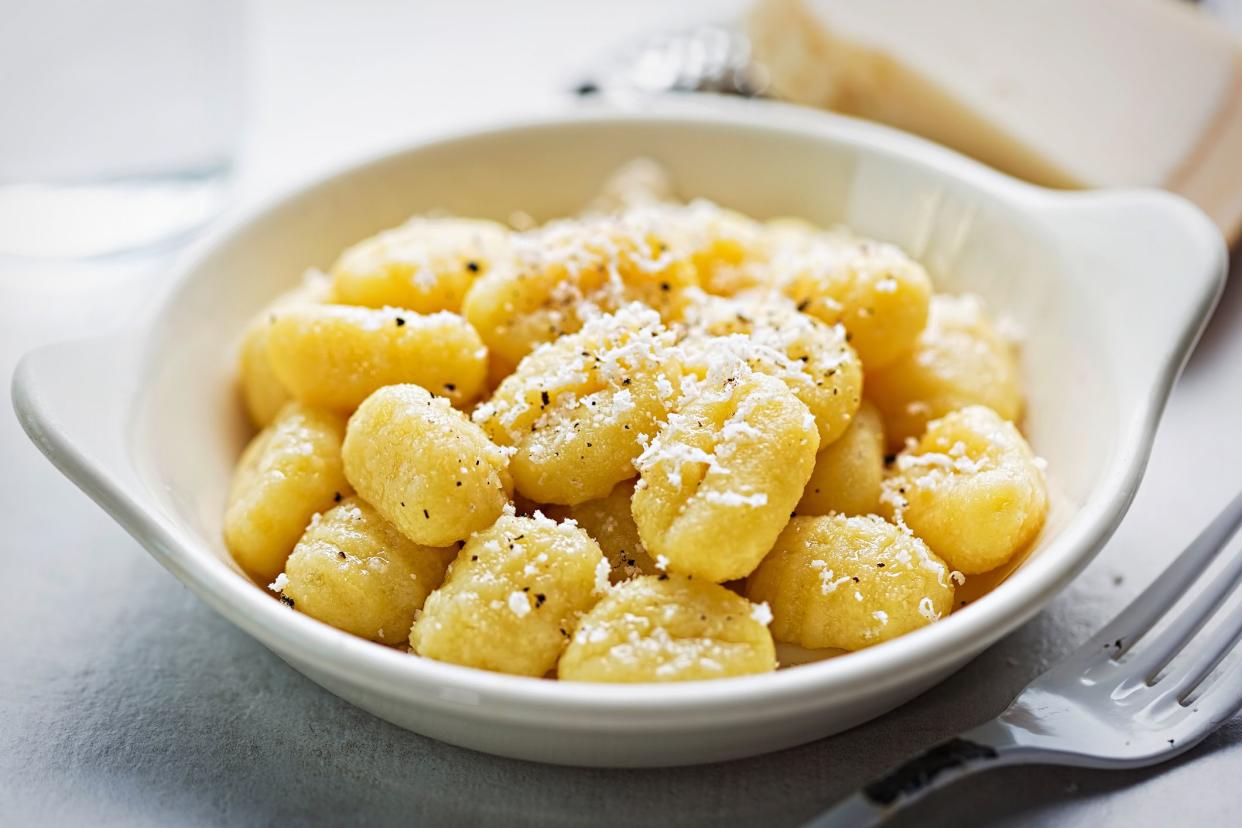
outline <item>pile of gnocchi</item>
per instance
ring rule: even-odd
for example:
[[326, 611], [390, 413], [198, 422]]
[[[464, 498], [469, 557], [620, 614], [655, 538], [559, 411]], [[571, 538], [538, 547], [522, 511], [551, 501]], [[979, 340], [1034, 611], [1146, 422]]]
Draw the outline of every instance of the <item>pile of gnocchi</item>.
[[517, 231], [489, 221], [426, 215], [361, 242], [262, 311], [244, 332], [238, 369], [245, 408], [258, 431], [237, 464], [224, 519], [224, 539], [237, 565], [291, 608], [347, 632], [430, 659], [517, 675], [597, 682], [654, 682], [710, 679], [776, 670], [777, 644], [830, 653], [866, 648], [938, 621], [955, 609], [955, 591], [967, 578], [1000, 568], [1032, 544], [1049, 510], [1043, 466], [1017, 428], [1023, 399], [1014, 351], [978, 297], [934, 294], [925, 268], [894, 246], [789, 218], [762, 222], [704, 201], [677, 202], [660, 170], [647, 161], [622, 169], [582, 214]]

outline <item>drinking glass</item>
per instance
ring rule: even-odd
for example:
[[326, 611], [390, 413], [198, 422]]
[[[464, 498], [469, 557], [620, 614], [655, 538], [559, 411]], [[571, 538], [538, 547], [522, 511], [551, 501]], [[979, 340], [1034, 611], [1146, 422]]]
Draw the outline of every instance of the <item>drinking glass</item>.
[[246, 9], [243, 0], [5, 0], [0, 22], [0, 255], [47, 258], [91, 258], [167, 245], [184, 237], [214, 215], [223, 203], [242, 124]]

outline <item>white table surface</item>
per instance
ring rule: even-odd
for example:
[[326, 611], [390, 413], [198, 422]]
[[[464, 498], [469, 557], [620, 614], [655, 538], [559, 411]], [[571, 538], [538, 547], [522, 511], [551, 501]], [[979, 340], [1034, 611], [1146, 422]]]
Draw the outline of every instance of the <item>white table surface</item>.
[[[535, 825], [612, 824], [795, 825], [867, 778], [916, 751], [1000, 711], [1021, 686], [1076, 645], [1139, 590], [1242, 483], [1242, 278], [1239, 272], [1170, 402], [1144, 484], [1124, 525], [1090, 568], [1040, 616], [924, 696], [883, 718], [845, 734], [778, 754], [722, 765], [671, 770], [613, 771], [546, 767], [477, 754], [400, 730], [349, 706], [303, 678], [202, 604], [47, 463], [26, 440], [7, 405], [0, 417], [0, 824], [331, 824], [340, 822]], [[238, 178], [238, 201], [247, 202], [358, 153], [456, 123], [564, 103], [562, 92], [595, 52], [633, 32], [733, 14], [737, 3], [683, 2], [673, 14], [660, 2], [526, 4], [499, 22], [483, 0], [454, 4], [265, 0], [254, 7], [253, 113]], [[935, 796], [899, 825], [1236, 825], [1242, 764], [1242, 718], [1180, 759], [1159, 769], [1120, 773], [1048, 768], [1001, 769]], [[125, 324], [162, 261], [91, 266], [0, 261], [0, 375], [9, 376], [20, 353], [46, 342]]]

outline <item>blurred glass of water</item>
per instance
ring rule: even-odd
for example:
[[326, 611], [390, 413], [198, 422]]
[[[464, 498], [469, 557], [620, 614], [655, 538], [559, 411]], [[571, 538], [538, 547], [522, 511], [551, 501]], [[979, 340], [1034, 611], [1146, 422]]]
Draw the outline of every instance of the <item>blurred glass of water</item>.
[[0, 233], [0, 254], [33, 257], [95, 257], [173, 243], [202, 225], [221, 208], [242, 123], [245, 38], [245, 0], [0, 0]]

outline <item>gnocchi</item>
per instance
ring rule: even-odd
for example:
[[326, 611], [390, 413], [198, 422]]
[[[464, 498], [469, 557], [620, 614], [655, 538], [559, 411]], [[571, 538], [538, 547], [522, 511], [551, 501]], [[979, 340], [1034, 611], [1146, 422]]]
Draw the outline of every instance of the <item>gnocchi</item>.
[[474, 400], [482, 390], [487, 376], [487, 352], [477, 332], [459, 316], [445, 312], [423, 315], [396, 308], [375, 309], [337, 305], [295, 307], [275, 314], [267, 332], [267, 350], [274, 374], [301, 401], [349, 412], [358, 407], [367, 396], [384, 386], [407, 383], [418, 384], [462, 406]]
[[465, 295], [476, 278], [497, 268], [507, 266], [509, 230], [490, 221], [468, 219], [415, 217], [401, 226], [360, 242], [342, 253], [332, 268], [332, 294], [334, 302], [375, 308], [396, 307], [424, 314], [440, 311], [460, 311]]
[[514, 448], [511, 469], [518, 492], [537, 502], [571, 505], [606, 496], [618, 483], [636, 476], [633, 460], [642, 452], [641, 439], [654, 433], [673, 400], [675, 368], [667, 353], [674, 340], [653, 311], [631, 304], [617, 313], [595, 317], [581, 331], [542, 346], [522, 361], [515, 372], [504, 380], [490, 400], [476, 409], [473, 418], [496, 442]]
[[364, 500], [350, 496], [322, 514], [314, 517], [286, 562], [284, 573], [271, 586], [289, 606], [339, 629], [378, 642], [393, 645], [406, 641], [415, 615], [431, 591], [441, 585], [446, 568], [457, 552], [456, 548], [433, 548], [411, 542]]
[[753, 602], [767, 602], [773, 615], [772, 634], [777, 640], [812, 649], [825, 648], [856, 650], [885, 641], [931, 623], [948, 614], [953, 605], [954, 586], [950, 569], [920, 540], [877, 516], [834, 515], [793, 518], [746, 584], [746, 596]]
[[867, 372], [890, 363], [912, 349], [928, 318], [932, 283], [923, 267], [893, 245], [862, 239], [843, 232], [806, 234], [801, 243], [792, 243], [797, 234], [784, 230], [791, 243], [772, 259], [773, 278], [801, 310], [831, 325], [842, 324]]
[[815, 419], [781, 380], [753, 371], [724, 351], [695, 394], [671, 416], [636, 462], [640, 475], [631, 507], [644, 546], [671, 571], [694, 575], [717, 582], [743, 577], [753, 570], [788, 520], [812, 471], [819, 440]]
[[514, 237], [514, 266], [493, 270], [475, 282], [465, 298], [463, 312], [493, 352], [514, 365], [541, 344], [578, 331], [589, 316], [599, 311], [610, 312], [638, 299], [667, 317], [678, 315], [687, 288], [697, 287], [697, 275], [689, 259], [675, 254], [657, 234], [649, 218], [628, 214], [559, 221]]
[[331, 282], [325, 275], [313, 270], [304, 275], [302, 284], [280, 296], [254, 318], [247, 326], [243, 334], [238, 356], [238, 371], [239, 385], [246, 411], [253, 425], [261, 429], [273, 421], [279, 411], [292, 397], [273, 370], [267, 351], [269, 326], [273, 314], [286, 308], [306, 304], [316, 304], [327, 300], [331, 294]]
[[352, 492], [343, 471], [341, 447], [345, 431], [345, 419], [336, 413], [291, 401], [282, 408], [272, 423], [249, 442], [235, 470], [224, 518], [225, 542], [237, 563], [250, 575], [265, 582], [277, 576], [313, 515], [331, 507], [337, 499]]
[[[737, 352], [752, 369], [780, 378], [808, 408], [816, 418], [821, 446], [827, 446], [843, 434], [860, 405], [862, 390], [862, 369], [856, 354], [846, 341], [844, 328], [829, 326], [797, 311], [792, 302], [774, 293], [743, 293], [732, 299], [705, 297], [687, 310], [687, 323], [691, 330], [717, 337], [734, 335], [730, 341], [738, 344]], [[709, 342], [705, 353], [696, 354], [691, 360], [702, 374], [713, 348], [721, 346], [719, 342]], [[703, 352], [703, 342], [690, 339], [686, 350]]]
[[547, 509], [548, 516], [559, 520], [572, 519], [599, 543], [610, 564], [610, 581], [615, 584], [641, 575], [660, 574], [654, 561], [644, 547], [632, 514], [631, 505], [634, 487], [633, 480], [618, 485], [605, 497], [571, 506], [552, 506]]
[[982, 302], [976, 295], [937, 295], [932, 299], [928, 323], [911, 351], [886, 366], [868, 374], [867, 395], [879, 408], [883, 416], [890, 451], [900, 449], [908, 438], [919, 438], [928, 422], [960, 408], [975, 404], [985, 405], [996, 411], [1004, 420], [1016, 421], [1022, 411], [1017, 368], [1009, 343], [1002, 338], [987, 315]]
[[583, 617], [558, 663], [558, 677], [564, 680], [598, 682], [662, 682], [710, 679], [767, 672], [776, 669], [774, 642], [767, 626], [769, 615], [766, 606], [753, 606], [744, 598], [719, 585], [681, 575], [646, 575], [620, 584]]
[[[367, 398], [349, 420], [342, 449], [345, 475], [358, 493], [410, 540], [426, 546], [447, 546], [493, 524], [509, 501], [511, 485], [507, 469], [508, 455], [447, 401], [418, 386], [409, 384], [384, 387]], [[410, 452], [409, 446], [418, 446], [418, 452]]]
[[934, 294], [925, 268], [896, 247], [790, 217], [762, 222], [703, 200], [680, 202], [660, 165], [642, 159], [619, 171], [583, 213], [542, 224], [515, 212], [511, 229], [486, 220], [422, 215], [344, 250], [331, 268], [274, 301], [245, 329], [238, 364], [242, 403], [258, 432], [238, 461], [224, 516], [224, 539], [239, 567], [295, 611], [365, 639], [427, 658], [512, 675], [585, 682], [665, 682], [716, 679], [773, 671], [778, 641], [797, 662], [867, 648], [931, 624], [1008, 574], [1041, 530], [1050, 508], [1042, 466], [1016, 425], [1023, 403], [1017, 356], [977, 297]]
[[764, 237], [762, 225], [752, 219], [734, 211], [721, 208], [707, 201], [699, 200], [688, 205], [664, 206], [662, 210], [652, 211], [651, 215], [674, 250], [682, 251], [690, 260], [701, 288], [711, 294], [726, 296], [767, 285], [763, 269]]
[[796, 509], [799, 515], [823, 515], [835, 512], [847, 515], [864, 515], [879, 512], [885, 469], [885, 440], [882, 420], [874, 405], [865, 401], [843, 435], [818, 453], [813, 471]]
[[471, 536], [450, 566], [444, 584], [429, 596], [409, 635], [414, 653], [439, 660], [517, 675], [543, 676], [554, 668], [581, 615], [589, 610], [607, 590], [609, 566], [597, 543], [573, 523], [557, 523], [541, 515], [518, 517], [511, 509], [492, 526]]
[[956, 411], [930, 423], [920, 440], [896, 457], [895, 472], [885, 483], [882, 500], [887, 512], [925, 542], [955, 569], [969, 575], [985, 572], [1006, 562], [1033, 539], [1043, 525], [1049, 507], [1042, 467], [1015, 426], [989, 408], [976, 405]]

